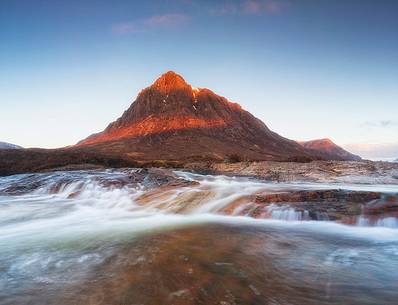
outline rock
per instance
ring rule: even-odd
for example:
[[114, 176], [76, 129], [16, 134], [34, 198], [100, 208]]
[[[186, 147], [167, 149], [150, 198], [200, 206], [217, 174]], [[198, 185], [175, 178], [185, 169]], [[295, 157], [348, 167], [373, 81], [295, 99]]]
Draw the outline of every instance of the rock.
[[0, 191], [0, 195], [21, 195], [29, 193], [42, 188], [46, 193], [55, 194], [62, 192], [68, 185], [79, 183], [73, 187], [78, 189], [68, 195], [68, 198], [73, 198], [79, 195], [84, 189], [86, 182], [90, 182], [95, 183], [104, 188], [115, 188], [119, 189], [124, 187], [133, 188], [142, 187], [147, 190], [164, 186], [171, 188], [176, 188], [190, 186], [197, 184], [197, 182], [182, 179], [174, 175], [172, 171], [160, 169], [124, 169], [126, 170], [115, 171], [110, 175], [95, 175], [96, 171], [93, 171], [80, 175], [78, 171], [76, 175], [63, 175], [61, 171], [59, 174], [49, 173], [39, 175], [35, 174], [27, 175], [16, 182], [11, 181], [3, 185]]
[[398, 201], [397, 196], [389, 195], [387, 195], [380, 199], [369, 203], [364, 206], [363, 213], [366, 215], [387, 214], [385, 213], [398, 213]]
[[306, 215], [304, 220], [329, 220], [347, 222], [351, 222], [358, 216], [372, 213], [377, 213], [381, 214], [397, 210], [397, 196], [385, 197], [382, 193], [376, 192], [353, 191], [339, 190], [311, 190], [307, 191], [290, 191], [281, 193], [269, 194], [257, 194], [253, 200], [257, 205], [254, 209], [251, 207], [241, 213], [258, 218], [270, 217], [273, 210], [285, 210], [289, 208]]

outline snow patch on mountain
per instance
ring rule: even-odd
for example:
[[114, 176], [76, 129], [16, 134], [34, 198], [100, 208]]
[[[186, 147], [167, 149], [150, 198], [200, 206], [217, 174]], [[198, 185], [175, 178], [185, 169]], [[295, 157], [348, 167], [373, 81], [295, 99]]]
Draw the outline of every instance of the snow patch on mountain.
[[1, 142], [0, 140], [0, 149], [22, 149], [22, 147], [17, 145], [12, 144], [5, 142]]

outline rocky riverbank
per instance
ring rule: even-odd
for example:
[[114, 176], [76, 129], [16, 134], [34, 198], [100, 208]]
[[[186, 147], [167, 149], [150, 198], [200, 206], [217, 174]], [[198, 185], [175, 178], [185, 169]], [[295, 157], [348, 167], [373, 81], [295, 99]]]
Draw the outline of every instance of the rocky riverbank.
[[184, 166], [184, 169], [205, 173], [253, 177], [260, 179], [279, 182], [301, 181], [306, 182], [343, 183], [376, 184], [398, 184], [398, 164], [389, 162], [357, 161], [315, 161], [306, 163], [288, 162], [260, 161], [262, 162], [247, 162], [227, 163], [223, 162], [215, 163], [206, 162], [189, 163]]
[[[218, 214], [244, 216], [256, 218], [269, 218], [285, 220], [328, 220], [349, 224], [384, 225], [385, 218], [392, 223], [388, 226], [398, 225], [398, 191], [390, 191], [398, 189], [398, 164], [382, 162], [368, 162], [327, 162], [293, 163], [270, 162], [214, 163], [209, 164], [199, 163], [188, 164], [185, 168], [195, 172], [205, 172], [214, 174], [207, 176], [192, 176], [170, 169], [150, 168], [109, 170], [105, 171], [91, 170], [87, 172], [87, 180], [103, 189], [131, 190], [134, 197], [134, 202], [142, 207], [155, 208], [178, 214], [189, 214], [201, 208]], [[81, 196], [82, 192], [86, 192], [89, 185], [81, 180], [82, 171], [80, 171], [33, 174], [28, 174], [15, 179], [11, 178], [0, 189], [0, 195], [9, 196], [28, 194], [40, 190], [52, 194], [62, 193], [70, 188], [74, 190], [64, 194], [69, 199]], [[217, 183], [207, 184], [212, 180], [223, 179], [220, 174], [228, 176], [245, 176], [240, 178], [225, 177], [220, 183], [236, 183], [237, 190], [231, 189], [230, 199], [223, 198], [219, 192]], [[254, 189], [248, 192], [241, 192], [238, 184], [247, 182], [254, 185]], [[207, 202], [224, 202], [216, 208], [206, 207]], [[136, 194], [135, 189], [143, 190], [142, 194]], [[378, 186], [374, 191], [371, 186]]]

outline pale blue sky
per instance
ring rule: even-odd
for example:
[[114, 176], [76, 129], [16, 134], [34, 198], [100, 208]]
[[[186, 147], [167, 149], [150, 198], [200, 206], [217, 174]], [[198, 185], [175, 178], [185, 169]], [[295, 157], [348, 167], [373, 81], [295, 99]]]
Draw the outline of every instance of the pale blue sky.
[[261, 119], [273, 130], [288, 138], [303, 140], [328, 137], [340, 144], [357, 143], [398, 143], [398, 1], [354, 0], [349, 1], [303, 0], [256, 0], [206, 1], [186, 0], [152, 1], [21, 1], [1, 0], [0, 5], [0, 139], [27, 147], [57, 147], [73, 144], [90, 134], [101, 130], [120, 115], [131, 103], [139, 91], [167, 70], [175, 70], [194, 86], [208, 88], [238, 103]]

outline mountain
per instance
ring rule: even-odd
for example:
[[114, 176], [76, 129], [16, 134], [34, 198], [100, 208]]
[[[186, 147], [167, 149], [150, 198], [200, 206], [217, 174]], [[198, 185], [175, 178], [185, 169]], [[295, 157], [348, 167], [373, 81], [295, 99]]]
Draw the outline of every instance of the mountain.
[[169, 71], [156, 80], [151, 86], [141, 91], [136, 99], [121, 117], [107, 127], [104, 131], [90, 136], [77, 144], [75, 149], [88, 149], [107, 154], [120, 154], [140, 160], [182, 160], [209, 159], [222, 160], [234, 154], [238, 159], [257, 160], [286, 160], [317, 159], [321, 158], [318, 153], [304, 147], [271, 131], [264, 123], [246, 111], [242, 109], [240, 105], [231, 102], [208, 89], [191, 87], [179, 74]]
[[345, 150], [333, 142], [329, 139], [317, 139], [315, 140], [297, 142], [301, 145], [306, 148], [319, 152], [324, 158], [332, 160], [360, 161], [361, 157], [353, 154]]
[[0, 149], [22, 149], [22, 147], [17, 145], [12, 144], [5, 142], [0, 142]]
[[104, 131], [90, 136], [76, 145], [57, 149], [0, 149], [0, 176], [20, 173], [48, 171], [56, 169], [60, 170], [105, 167], [151, 167], [155, 166], [180, 167], [192, 161], [217, 161], [224, 160], [235, 161], [246, 160], [250, 161], [261, 160], [291, 161], [332, 160], [357, 160], [361, 158], [345, 151], [329, 141], [321, 140], [322, 145], [296, 142], [285, 138], [272, 131], [261, 121], [235, 103], [231, 102], [208, 89], [191, 87], [181, 76], [173, 72], [167, 72], [150, 86], [139, 93], [136, 99], [120, 118], [110, 124]]

